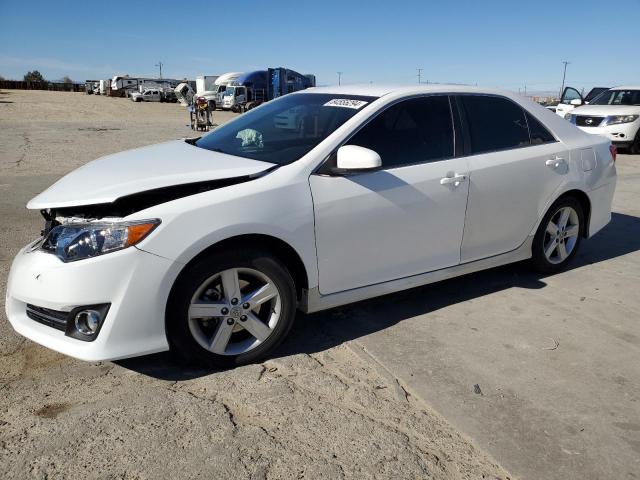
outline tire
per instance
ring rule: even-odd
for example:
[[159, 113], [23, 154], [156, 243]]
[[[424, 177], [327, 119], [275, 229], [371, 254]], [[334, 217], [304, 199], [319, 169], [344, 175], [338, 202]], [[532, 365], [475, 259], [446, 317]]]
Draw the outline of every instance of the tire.
[[629, 147], [629, 153], [634, 155], [639, 154], [640, 154], [640, 129], [636, 132], [636, 136], [633, 142]]
[[[559, 199], [553, 204], [543, 218], [533, 239], [531, 264], [536, 271], [543, 273], [556, 273], [564, 270], [574, 257], [577, 252], [586, 227], [582, 205], [575, 197], [567, 196]], [[567, 215], [566, 221], [563, 214]]]
[[[294, 322], [296, 310], [296, 295], [293, 279], [286, 267], [267, 251], [255, 249], [228, 250], [207, 255], [184, 271], [174, 285], [166, 310], [166, 323], [168, 340], [172, 351], [190, 364], [227, 368], [256, 362], [270, 354], [286, 337]], [[239, 285], [240, 295], [233, 293], [232, 285]], [[262, 297], [250, 295], [261, 292]]]

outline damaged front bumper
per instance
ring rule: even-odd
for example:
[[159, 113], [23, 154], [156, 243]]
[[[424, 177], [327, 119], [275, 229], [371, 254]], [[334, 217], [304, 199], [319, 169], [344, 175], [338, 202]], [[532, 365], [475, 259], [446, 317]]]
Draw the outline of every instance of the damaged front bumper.
[[[167, 350], [168, 346], [165, 331], [165, 306], [175, 273], [180, 268], [173, 261], [146, 252], [134, 247], [77, 262], [65, 263], [54, 255], [40, 250], [32, 250], [30, 245], [20, 251], [13, 262], [9, 276], [6, 295], [6, 311], [8, 319], [17, 332], [37, 343], [67, 355], [87, 361], [112, 360]], [[107, 304], [110, 306], [98, 333], [93, 341], [84, 341], [69, 335], [70, 329], [65, 325], [54, 323], [68, 321], [64, 314], [83, 306]], [[35, 313], [45, 317], [37, 319]]]

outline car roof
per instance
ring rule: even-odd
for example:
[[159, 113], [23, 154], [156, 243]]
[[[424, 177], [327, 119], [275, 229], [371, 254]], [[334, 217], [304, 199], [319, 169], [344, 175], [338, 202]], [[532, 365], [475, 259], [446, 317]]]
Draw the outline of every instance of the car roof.
[[370, 96], [381, 97], [390, 94], [403, 94], [408, 95], [424, 93], [440, 93], [444, 92], [461, 93], [474, 93], [497, 94], [512, 96], [512, 92], [507, 92], [502, 90], [464, 85], [436, 84], [406, 86], [408, 85], [381, 85], [367, 84], [359, 85], [326, 86], [309, 88], [300, 92], [328, 94], [340, 94]]
[[640, 85], [625, 85], [621, 86], [618, 86], [611, 89], [612, 90], [640, 90]]

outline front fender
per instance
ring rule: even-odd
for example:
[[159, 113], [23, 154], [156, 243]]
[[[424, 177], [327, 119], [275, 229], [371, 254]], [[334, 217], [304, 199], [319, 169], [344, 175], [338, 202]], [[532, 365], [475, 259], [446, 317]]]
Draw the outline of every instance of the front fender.
[[163, 222], [150, 236], [138, 245], [140, 249], [185, 265], [203, 251], [214, 244], [239, 235], [259, 234], [273, 237], [286, 243], [298, 254], [306, 269], [310, 288], [317, 286], [318, 279], [313, 218], [313, 206], [308, 182], [278, 182], [278, 170], [274, 173], [253, 181], [201, 193], [149, 208], [135, 214], [135, 218], [160, 218]]

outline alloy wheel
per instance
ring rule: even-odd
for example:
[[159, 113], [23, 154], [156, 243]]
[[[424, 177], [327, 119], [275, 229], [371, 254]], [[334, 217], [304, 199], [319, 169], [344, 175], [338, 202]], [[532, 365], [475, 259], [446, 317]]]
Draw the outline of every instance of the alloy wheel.
[[197, 288], [191, 300], [188, 313], [189, 329], [193, 337], [202, 348], [220, 355], [239, 355], [252, 350], [265, 341], [271, 335], [279, 320], [282, 311], [281, 298], [275, 283], [265, 274], [252, 268], [231, 268], [211, 276]]
[[546, 227], [543, 244], [544, 254], [548, 261], [553, 264], [559, 264], [565, 261], [572, 253], [576, 245], [580, 231], [579, 218], [577, 211], [569, 206], [564, 206], [557, 211], [551, 218]]

